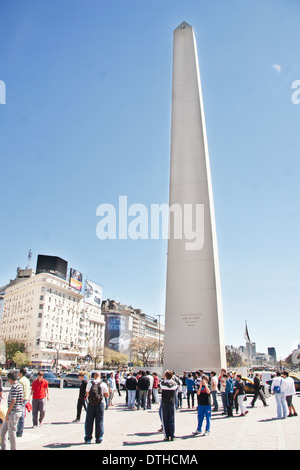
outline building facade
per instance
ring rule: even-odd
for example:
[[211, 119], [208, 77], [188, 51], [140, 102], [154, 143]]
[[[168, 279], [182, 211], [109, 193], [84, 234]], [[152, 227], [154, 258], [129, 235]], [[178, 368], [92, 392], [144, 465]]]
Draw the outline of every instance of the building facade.
[[[146, 314], [140, 309], [134, 309], [133, 307], [108, 299], [102, 302], [102, 311], [105, 316], [106, 321], [105, 340], [105, 346], [127, 355], [129, 362], [132, 362], [133, 356], [131, 345], [133, 341], [141, 338], [156, 339], [160, 345], [163, 345], [164, 337], [164, 326], [154, 317]], [[156, 366], [159, 362], [159, 351], [152, 354], [151, 361]]]
[[67, 281], [49, 273], [42, 273], [35, 275], [30, 269], [25, 277], [21, 276], [21, 270], [18, 270], [17, 278], [5, 287], [4, 302], [0, 327], [0, 339], [18, 341], [24, 342], [32, 367], [72, 367], [77, 363], [78, 359], [84, 357], [88, 352], [88, 348], [103, 348], [105, 323], [100, 307], [92, 306], [86, 303], [83, 295], [72, 288]]

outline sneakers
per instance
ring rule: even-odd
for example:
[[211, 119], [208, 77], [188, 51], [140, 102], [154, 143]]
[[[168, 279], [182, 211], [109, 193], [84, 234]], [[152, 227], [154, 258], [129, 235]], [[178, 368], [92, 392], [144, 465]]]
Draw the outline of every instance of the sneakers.
[[[202, 432], [197, 430], [191, 433], [194, 435], [200, 435], [201, 433]], [[204, 436], [209, 436], [210, 432], [209, 431], [205, 431], [203, 435]]]

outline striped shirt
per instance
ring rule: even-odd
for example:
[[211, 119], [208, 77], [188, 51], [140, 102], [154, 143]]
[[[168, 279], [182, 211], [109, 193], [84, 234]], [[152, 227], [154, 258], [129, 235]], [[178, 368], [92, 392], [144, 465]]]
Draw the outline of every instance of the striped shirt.
[[17, 382], [12, 385], [8, 397], [8, 407], [9, 407], [12, 400], [15, 400], [15, 403], [12, 409], [12, 411], [17, 412], [21, 412], [23, 409], [23, 396], [24, 398], [23, 388], [21, 384]]

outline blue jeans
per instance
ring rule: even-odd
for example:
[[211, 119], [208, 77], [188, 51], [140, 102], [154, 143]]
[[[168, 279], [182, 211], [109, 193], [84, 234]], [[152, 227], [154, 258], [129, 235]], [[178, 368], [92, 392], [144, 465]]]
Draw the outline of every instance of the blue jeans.
[[287, 415], [286, 397], [284, 393], [275, 393], [275, 397], [277, 408], [277, 417], [280, 418], [286, 418], [287, 416]]
[[128, 394], [128, 406], [129, 408], [133, 408], [135, 405], [136, 394], [136, 390], [127, 390]]
[[206, 419], [206, 427], [205, 431], [210, 432], [211, 414], [211, 406], [209, 405], [198, 405], [198, 425], [197, 429], [200, 433], [202, 430], [202, 425], [204, 420], [204, 416]]
[[217, 393], [217, 391], [212, 391], [212, 395], [214, 408], [215, 411], [218, 411]]
[[226, 413], [227, 413], [227, 399], [226, 392], [221, 392], [221, 396], [223, 407], [223, 412]]
[[17, 427], [17, 436], [20, 437], [23, 435], [24, 426], [25, 418], [25, 412], [26, 408], [25, 407], [29, 400], [24, 400], [23, 403], [22, 414], [19, 420]]
[[85, 425], [85, 441], [91, 441], [93, 433], [94, 421], [95, 423], [95, 437], [98, 442], [102, 441], [103, 436], [104, 432], [104, 405], [103, 401], [97, 406], [92, 406], [88, 403], [87, 409]]

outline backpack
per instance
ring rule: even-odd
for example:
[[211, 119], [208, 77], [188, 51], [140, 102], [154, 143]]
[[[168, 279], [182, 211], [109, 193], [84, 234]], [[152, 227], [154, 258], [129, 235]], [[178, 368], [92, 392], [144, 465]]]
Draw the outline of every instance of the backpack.
[[90, 405], [93, 406], [98, 406], [101, 402], [103, 398], [102, 388], [101, 387], [100, 382], [97, 382], [93, 381], [89, 393], [88, 400]]

